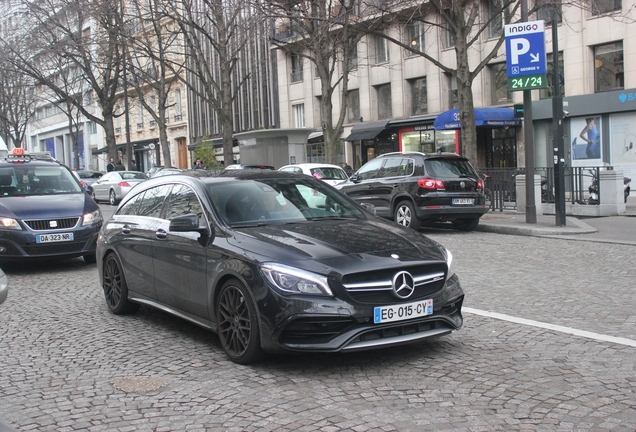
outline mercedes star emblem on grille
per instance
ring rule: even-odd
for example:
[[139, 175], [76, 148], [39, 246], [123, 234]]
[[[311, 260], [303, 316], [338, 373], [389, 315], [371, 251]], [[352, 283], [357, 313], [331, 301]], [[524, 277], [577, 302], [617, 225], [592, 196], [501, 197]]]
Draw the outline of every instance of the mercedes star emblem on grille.
[[409, 297], [413, 294], [415, 288], [413, 276], [409, 272], [405, 271], [400, 271], [402, 272], [397, 273], [393, 279], [393, 288], [394, 294], [397, 298], [401, 299], [405, 299]]

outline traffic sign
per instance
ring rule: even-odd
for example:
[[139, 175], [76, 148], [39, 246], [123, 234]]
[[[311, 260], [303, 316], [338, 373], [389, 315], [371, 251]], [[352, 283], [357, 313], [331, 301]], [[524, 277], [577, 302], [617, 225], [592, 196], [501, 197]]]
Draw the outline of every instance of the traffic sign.
[[524, 22], [506, 25], [504, 30], [505, 34], [507, 74], [507, 78], [517, 78], [522, 76], [546, 74], [547, 69], [546, 64], [544, 21], [540, 21]]

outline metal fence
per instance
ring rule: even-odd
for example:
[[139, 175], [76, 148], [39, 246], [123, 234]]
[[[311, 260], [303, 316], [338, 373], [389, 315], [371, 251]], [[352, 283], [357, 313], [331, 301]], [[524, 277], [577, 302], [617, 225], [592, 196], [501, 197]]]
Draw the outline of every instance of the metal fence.
[[[525, 168], [477, 168], [478, 173], [484, 181], [484, 192], [486, 196], [486, 202], [491, 211], [515, 210], [517, 206], [516, 193], [516, 175], [525, 175]], [[600, 197], [600, 182], [598, 182], [600, 167], [565, 167], [564, 172], [566, 202], [596, 205], [598, 201], [589, 201], [589, 187], [593, 180], [597, 179], [598, 192]], [[555, 198], [554, 179], [554, 167], [536, 167], [535, 173], [541, 176], [541, 203], [554, 203]], [[603, 167], [603, 169], [614, 169], [611, 167]]]

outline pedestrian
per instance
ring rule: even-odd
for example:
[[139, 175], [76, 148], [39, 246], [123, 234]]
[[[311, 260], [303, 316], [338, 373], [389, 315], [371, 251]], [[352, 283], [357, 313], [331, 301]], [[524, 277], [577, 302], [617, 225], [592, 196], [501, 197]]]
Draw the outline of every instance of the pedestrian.
[[107, 172], [110, 172], [115, 170], [116, 165], [114, 161], [114, 158], [111, 157], [109, 160], [109, 164], [107, 166]]
[[114, 171], [124, 171], [126, 170], [120, 158], [115, 166]]
[[193, 165], [193, 169], [195, 170], [200, 169], [205, 169], [200, 158], [197, 158], [194, 163]]
[[342, 161], [341, 166], [345, 172], [348, 177], [351, 177], [352, 173], [353, 175], [353, 170], [351, 166], [346, 163], [348, 162], [343, 162]]

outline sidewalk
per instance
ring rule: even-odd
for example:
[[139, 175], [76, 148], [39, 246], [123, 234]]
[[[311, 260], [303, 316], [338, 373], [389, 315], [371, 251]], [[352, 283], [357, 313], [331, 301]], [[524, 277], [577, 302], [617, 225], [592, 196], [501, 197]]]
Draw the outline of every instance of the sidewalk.
[[566, 226], [556, 226], [556, 215], [538, 215], [536, 224], [526, 223], [526, 215], [512, 211], [501, 212], [497, 211], [487, 213], [483, 216], [477, 229], [479, 231], [526, 236], [542, 236], [573, 240], [588, 241], [632, 245], [636, 245], [636, 197], [630, 196], [628, 200], [626, 213], [619, 216], [592, 218], [579, 218], [566, 216]]

